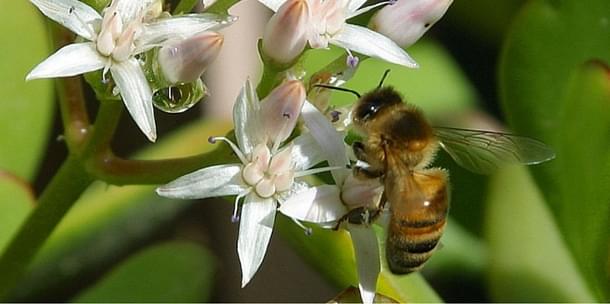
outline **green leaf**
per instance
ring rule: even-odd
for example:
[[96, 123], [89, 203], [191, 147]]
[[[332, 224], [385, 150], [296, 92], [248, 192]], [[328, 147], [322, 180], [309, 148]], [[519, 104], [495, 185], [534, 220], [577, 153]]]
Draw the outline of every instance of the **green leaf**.
[[[308, 236], [304, 234], [303, 230], [284, 216], [277, 216], [276, 224], [282, 237], [309, 263], [337, 286], [343, 287], [358, 286], [355, 259], [351, 240], [347, 232], [343, 230], [336, 231], [314, 227], [312, 235]], [[384, 270], [379, 277], [377, 292], [403, 302], [438, 302], [442, 300], [423, 278], [420, 273], [398, 276], [392, 274]]]
[[0, 168], [27, 180], [31, 180], [34, 176], [39, 162], [44, 153], [43, 149], [47, 141], [51, 119], [53, 115], [53, 101], [52, 82], [48, 80], [36, 80], [25, 83], [25, 77], [30, 70], [49, 55], [49, 43], [46, 30], [42, 19], [33, 5], [27, 1], [6, 1], [0, 11], [0, 19], [3, 25], [0, 29], [0, 35], [5, 41], [0, 49], [0, 90], [2, 97], [0, 104], [0, 129], [3, 133], [0, 137]]
[[[610, 237], [610, 211], [608, 203], [610, 199], [606, 190], [609, 183], [610, 165], [608, 154], [610, 146], [609, 126], [610, 118], [607, 70], [600, 66], [610, 63], [610, 2], [605, 0], [592, 0], [585, 3], [576, 0], [552, 1], [530, 1], [516, 20], [504, 48], [502, 57], [500, 79], [502, 98], [508, 119], [517, 133], [542, 139], [557, 151], [556, 160], [532, 170], [579, 270], [597, 301], [608, 301], [610, 297], [608, 259], [608, 241]], [[583, 65], [592, 60], [598, 60], [598, 64]]]
[[10, 175], [5, 172], [0, 171], [0, 252], [2, 252], [30, 211], [34, 206], [35, 199], [32, 192], [27, 183], [14, 175]]
[[116, 267], [95, 285], [77, 296], [74, 302], [205, 302], [209, 300], [214, 274], [214, 259], [210, 252], [198, 245], [186, 242], [171, 242], [148, 248], [132, 256], [127, 260]]
[[[194, 200], [172, 200], [155, 195], [153, 186], [140, 186], [116, 187], [97, 182], [87, 190], [58, 226], [37, 255], [29, 269], [28, 275], [25, 279], [10, 296], [11, 301], [34, 301], [38, 299], [46, 299], [45, 295], [58, 291], [69, 293], [75, 282], [79, 282], [83, 277], [95, 275], [112, 266], [114, 262], [132, 251], [135, 245], [146, 241], [161, 228], [167, 225], [182, 210], [194, 203]], [[229, 128], [226, 123], [208, 120], [176, 132], [173, 137], [168, 136], [143, 153], [138, 154], [138, 158], [148, 159], [186, 156], [210, 151], [216, 147], [207, 141], [208, 136], [225, 134]]]
[[491, 180], [490, 191], [486, 213], [486, 236], [489, 243], [489, 259], [494, 262], [489, 264], [489, 280], [491, 296], [495, 301], [504, 302], [593, 302], [593, 298], [577, 268], [548, 207], [539, 191], [525, 168], [515, 167], [499, 170]]

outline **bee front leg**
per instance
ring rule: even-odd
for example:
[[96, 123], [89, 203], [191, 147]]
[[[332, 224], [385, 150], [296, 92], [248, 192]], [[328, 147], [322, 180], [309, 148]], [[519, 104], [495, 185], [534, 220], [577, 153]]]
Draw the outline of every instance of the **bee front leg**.
[[367, 154], [365, 145], [361, 142], [357, 141], [352, 144], [353, 152], [357, 159], [366, 163], [369, 164], [369, 166], [363, 166], [357, 165], [353, 167], [353, 173], [355, 177], [362, 179], [367, 179], [378, 178], [383, 175], [383, 171], [374, 168], [370, 166], [370, 165], [370, 161]]

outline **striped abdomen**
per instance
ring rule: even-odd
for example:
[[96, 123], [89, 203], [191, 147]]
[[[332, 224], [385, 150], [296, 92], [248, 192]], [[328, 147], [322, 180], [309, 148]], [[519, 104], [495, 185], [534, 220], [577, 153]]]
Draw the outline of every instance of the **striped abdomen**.
[[402, 202], [395, 196], [394, 201], [390, 198], [392, 217], [390, 221], [386, 246], [386, 256], [390, 270], [396, 274], [405, 274], [419, 270], [430, 257], [434, 251], [442, 235], [446, 222], [448, 207], [447, 177], [445, 171], [433, 169], [424, 171], [420, 174], [414, 174], [406, 184], [411, 184], [405, 188]]

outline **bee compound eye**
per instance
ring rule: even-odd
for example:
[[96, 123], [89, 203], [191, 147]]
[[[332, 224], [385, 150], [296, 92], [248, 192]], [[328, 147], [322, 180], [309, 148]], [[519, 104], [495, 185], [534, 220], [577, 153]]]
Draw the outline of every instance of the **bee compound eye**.
[[365, 103], [360, 107], [358, 112], [357, 114], [357, 118], [363, 121], [365, 121], [371, 119], [378, 112], [379, 108], [379, 104], [375, 103]]

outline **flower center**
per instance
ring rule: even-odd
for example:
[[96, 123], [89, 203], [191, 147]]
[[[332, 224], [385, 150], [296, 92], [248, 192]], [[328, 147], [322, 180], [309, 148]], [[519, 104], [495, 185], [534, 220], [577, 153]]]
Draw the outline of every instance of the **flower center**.
[[101, 54], [119, 62], [129, 59], [135, 47], [134, 43], [135, 37], [141, 26], [141, 21], [139, 17], [129, 23], [126, 27], [124, 24], [120, 12], [117, 11], [116, 6], [117, 1], [113, 1], [113, 3], [105, 10], [100, 31], [96, 41], [97, 50]]
[[254, 149], [250, 156], [249, 161], [244, 167], [242, 171], [242, 177], [247, 184], [253, 187], [254, 191], [261, 197], [266, 198], [273, 196], [275, 193], [289, 190], [294, 180], [294, 171], [292, 168], [290, 158], [292, 148], [291, 146], [273, 155], [265, 144], [259, 144]]

